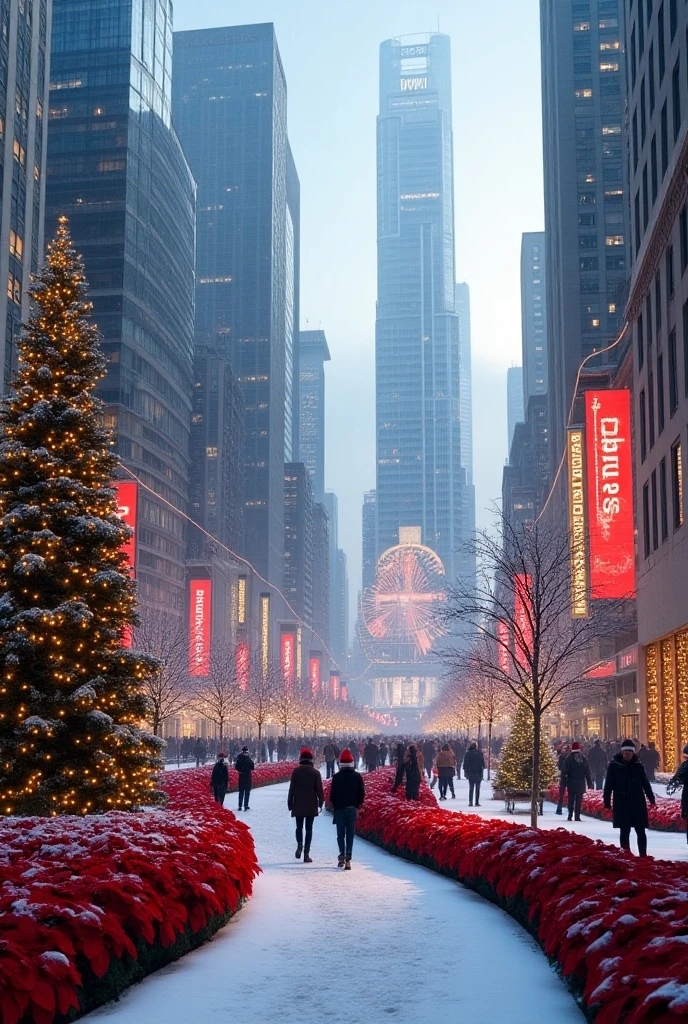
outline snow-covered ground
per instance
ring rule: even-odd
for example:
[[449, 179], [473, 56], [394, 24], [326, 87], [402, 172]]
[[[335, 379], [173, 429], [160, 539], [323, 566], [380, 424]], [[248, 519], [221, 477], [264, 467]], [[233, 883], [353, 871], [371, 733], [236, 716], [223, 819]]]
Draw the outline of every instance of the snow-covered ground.
[[[275, 785], [252, 792], [250, 811], [241, 817], [251, 825], [264, 874], [256, 881], [254, 897], [213, 941], [125, 993], [120, 1002], [93, 1012], [88, 1019], [104, 1018], [111, 1024], [228, 1024], [237, 1020], [355, 1024], [387, 1021], [465, 1020], [478, 1024], [507, 1019], [513, 1024], [532, 1024], [534, 1020], [556, 1020], [558, 1024], [580, 1023], [584, 1017], [532, 938], [498, 908], [457, 884], [356, 839], [352, 872], [337, 870], [335, 830], [327, 813], [316, 821], [311, 866], [294, 859], [293, 821], [286, 810], [287, 785]], [[234, 795], [226, 800], [234, 808]]]
[[[438, 805], [447, 810], [468, 812], [488, 818], [497, 818], [529, 824], [529, 808], [525, 805], [518, 805], [516, 814], [505, 813], [504, 801], [492, 799], [492, 784], [484, 780], [481, 791], [481, 807], [468, 808], [468, 781], [455, 779], [456, 800], [452, 800], [451, 795]], [[539, 827], [547, 829], [562, 828], [617, 846], [620, 832], [610, 823], [582, 815], [582, 822], [568, 822], [566, 805], [563, 816], [556, 816], [554, 803], [544, 802], [544, 816], [539, 819]], [[685, 833], [671, 833], [648, 830], [648, 853], [656, 858], [688, 861], [688, 844]], [[631, 848], [636, 852], [635, 833], [631, 832]], [[655, 786], [655, 790], [661, 796], [663, 787]]]

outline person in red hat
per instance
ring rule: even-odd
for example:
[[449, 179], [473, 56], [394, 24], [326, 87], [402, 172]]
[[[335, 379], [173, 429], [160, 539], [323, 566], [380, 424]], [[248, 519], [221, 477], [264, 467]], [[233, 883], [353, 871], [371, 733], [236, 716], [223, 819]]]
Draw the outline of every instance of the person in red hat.
[[313, 863], [310, 854], [314, 819], [319, 813], [324, 803], [324, 793], [321, 774], [314, 766], [314, 754], [309, 748], [305, 747], [300, 750], [299, 764], [292, 772], [288, 797], [288, 808], [296, 821], [296, 835], [297, 847], [295, 855], [298, 860], [304, 854], [304, 863]]
[[350, 871], [355, 828], [358, 812], [364, 801], [365, 795], [365, 787], [361, 775], [355, 770], [353, 756], [346, 747], [340, 754], [340, 770], [332, 779], [330, 798], [334, 813], [334, 822], [336, 826], [339, 851], [338, 866]]
[[561, 783], [568, 791], [568, 820], [571, 821], [575, 812], [575, 821], [581, 821], [581, 813], [582, 799], [586, 789], [586, 782], [588, 788], [593, 789], [592, 776], [588, 760], [582, 752], [580, 743], [576, 741], [572, 745], [571, 751], [564, 760], [562, 768]]

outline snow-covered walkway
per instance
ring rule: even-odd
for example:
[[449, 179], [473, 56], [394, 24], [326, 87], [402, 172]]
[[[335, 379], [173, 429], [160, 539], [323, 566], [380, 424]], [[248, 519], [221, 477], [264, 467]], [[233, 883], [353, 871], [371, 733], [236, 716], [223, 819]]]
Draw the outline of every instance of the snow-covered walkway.
[[[498, 908], [454, 882], [393, 857], [357, 839], [352, 872], [337, 870], [335, 830], [327, 813], [316, 821], [311, 866], [294, 859], [293, 822], [286, 809], [286, 785], [257, 789], [251, 796], [251, 810], [243, 816], [251, 825], [264, 874], [256, 881], [254, 897], [212, 942], [129, 990], [118, 1003], [93, 1012], [88, 1019], [107, 1019], [108, 1024], [230, 1024], [246, 1020], [340, 1024], [379, 1024], [383, 1021], [467, 1020], [480, 1024], [509, 1018], [510, 1024], [531, 1024], [536, 1020], [556, 1020], [558, 1024], [581, 1023], [584, 1017], [532, 938]], [[233, 809], [236, 797], [226, 798]]]

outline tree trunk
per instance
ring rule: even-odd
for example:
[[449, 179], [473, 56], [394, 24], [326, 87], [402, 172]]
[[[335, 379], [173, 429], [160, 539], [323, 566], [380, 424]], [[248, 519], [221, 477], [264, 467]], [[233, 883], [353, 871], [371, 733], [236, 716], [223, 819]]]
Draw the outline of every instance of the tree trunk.
[[259, 763], [262, 761], [262, 722], [258, 720], [257, 724], [258, 728], [258, 748], [257, 759]]
[[491, 717], [488, 721], [488, 756], [487, 777], [489, 781], [491, 778], [491, 754], [492, 732], [492, 720]]
[[541, 740], [541, 710], [536, 706], [533, 716], [534, 726], [533, 759], [532, 789], [531, 798], [531, 827], [538, 828], [539, 794], [540, 790]]

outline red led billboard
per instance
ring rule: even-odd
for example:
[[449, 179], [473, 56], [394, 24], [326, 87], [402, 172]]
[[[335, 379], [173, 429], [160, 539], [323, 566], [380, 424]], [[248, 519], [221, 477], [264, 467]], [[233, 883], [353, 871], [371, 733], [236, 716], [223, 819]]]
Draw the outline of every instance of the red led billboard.
[[319, 653], [311, 652], [309, 663], [309, 678], [312, 691], [315, 694], [319, 692], [321, 680], [321, 657]]
[[506, 675], [510, 674], [511, 665], [510, 650], [510, 637], [508, 624], [500, 619], [497, 624], [498, 663], [499, 668], [502, 673]]
[[587, 478], [590, 563], [590, 590], [592, 599], [612, 599], [635, 596], [633, 493], [630, 390], [590, 390], [585, 393], [586, 419]]
[[250, 655], [249, 644], [246, 640], [242, 640], [237, 644], [235, 652], [235, 661], [237, 684], [242, 691], [247, 691], [249, 684], [249, 677]]
[[281, 633], [281, 666], [283, 679], [287, 687], [293, 687], [295, 680], [296, 658], [296, 633], [288, 632]]
[[189, 616], [189, 674], [193, 677], [207, 677], [210, 672], [211, 612], [212, 588], [212, 583], [210, 579], [192, 579], [190, 583]]
[[[130, 568], [131, 575], [135, 576], [136, 569], [137, 539], [138, 491], [138, 484], [134, 481], [117, 481], [115, 486], [117, 494], [119, 516], [133, 532], [122, 549], [127, 558]], [[123, 630], [122, 641], [123, 645], [128, 648], [132, 648], [132, 629], [128, 626]]]
[[517, 663], [528, 672], [530, 668], [530, 655], [533, 639], [531, 611], [532, 607], [531, 588], [532, 583], [530, 575], [519, 574], [514, 577], [515, 606], [514, 611], [514, 652]]

